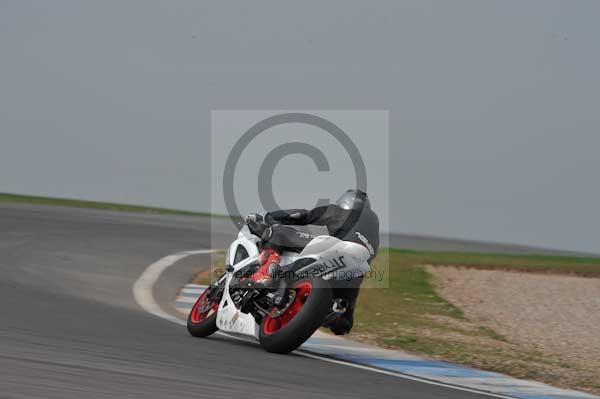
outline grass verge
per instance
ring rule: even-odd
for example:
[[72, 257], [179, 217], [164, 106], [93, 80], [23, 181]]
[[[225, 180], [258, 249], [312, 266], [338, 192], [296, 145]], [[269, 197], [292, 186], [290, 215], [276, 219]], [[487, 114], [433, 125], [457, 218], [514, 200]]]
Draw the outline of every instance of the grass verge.
[[225, 268], [225, 252], [216, 254], [210, 269], [197, 272], [193, 277], [191, 283], [201, 285], [210, 285], [218, 280], [218, 276], [222, 276], [224, 272]]
[[113, 203], [93, 201], [59, 198], [51, 198], [38, 196], [20, 195], [16, 194], [0, 193], [0, 202], [19, 203], [24, 203], [41, 205], [64, 206], [68, 207], [85, 208], [105, 210], [154, 214], [174, 215], [195, 216], [207, 217], [210, 216], [223, 216], [202, 212], [196, 212], [145, 206]]

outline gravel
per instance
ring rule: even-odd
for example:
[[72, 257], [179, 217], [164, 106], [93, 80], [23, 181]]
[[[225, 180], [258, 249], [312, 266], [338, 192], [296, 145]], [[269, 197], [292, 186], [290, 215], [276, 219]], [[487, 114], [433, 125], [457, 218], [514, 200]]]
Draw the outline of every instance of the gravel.
[[600, 279], [559, 275], [540, 274], [504, 271], [471, 269], [447, 266], [427, 266], [427, 270], [435, 275], [438, 292], [447, 300], [463, 310], [466, 317], [471, 321], [490, 328], [505, 337], [511, 342], [520, 344], [524, 348], [537, 350], [554, 358], [576, 366], [570, 372], [591, 375], [600, 382]]

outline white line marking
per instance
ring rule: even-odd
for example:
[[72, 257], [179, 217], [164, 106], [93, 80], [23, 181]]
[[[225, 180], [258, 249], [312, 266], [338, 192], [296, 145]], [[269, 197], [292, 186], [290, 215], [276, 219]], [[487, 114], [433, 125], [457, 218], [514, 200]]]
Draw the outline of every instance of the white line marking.
[[182, 295], [183, 294], [195, 294], [199, 295], [203, 293], [205, 290], [205, 288], [194, 288], [196, 289], [189, 288], [185, 288], [181, 290]]
[[183, 297], [181, 296], [176, 299], [176, 302], [181, 303], [195, 303], [198, 298], [198, 296], [190, 297]]
[[507, 396], [490, 392], [477, 390], [430, 380], [410, 375], [397, 372], [384, 370], [368, 366], [330, 358], [303, 352], [293, 352], [303, 356], [341, 365], [347, 366], [370, 371], [414, 381], [446, 388], [473, 393], [485, 395], [498, 398], [509, 399], [516, 399], [515, 397]]
[[160, 276], [166, 269], [174, 264], [178, 261], [188, 256], [198, 254], [208, 254], [218, 252], [214, 250], [199, 250], [197, 251], [189, 251], [167, 256], [159, 260], [152, 264], [147, 268], [133, 285], [133, 294], [136, 301], [145, 311], [159, 317], [180, 325], [186, 325], [186, 322], [163, 311], [155, 301], [153, 295], [153, 288]]
[[185, 286], [186, 288], [199, 289], [205, 289], [209, 286], [205, 285], [191, 284], [186, 284]]
[[[153, 288], [163, 272], [178, 261], [188, 256], [198, 254], [206, 254], [218, 252], [218, 250], [198, 250], [196, 251], [189, 251], [167, 256], [159, 260], [152, 264], [147, 268], [133, 285], [133, 291], [134, 297], [138, 304], [146, 311], [156, 316], [180, 325], [187, 325], [185, 320], [175, 317], [162, 310], [159, 305], [155, 302], [153, 295]], [[318, 355], [307, 353], [302, 350], [297, 350], [292, 353], [302, 356], [327, 362], [405, 379], [436, 386], [467, 392], [485, 395], [498, 398], [507, 399], [515, 399], [514, 397], [506, 396], [489, 392], [467, 388], [430, 380], [396, 372], [384, 370], [364, 365], [357, 364]], [[217, 334], [231, 338], [256, 343], [254, 340], [242, 338], [218, 331]]]

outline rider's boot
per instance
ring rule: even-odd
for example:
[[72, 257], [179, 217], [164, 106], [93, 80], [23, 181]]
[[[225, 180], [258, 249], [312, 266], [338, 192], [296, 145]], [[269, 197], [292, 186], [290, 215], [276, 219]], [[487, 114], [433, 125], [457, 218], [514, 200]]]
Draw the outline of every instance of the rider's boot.
[[345, 311], [341, 314], [325, 323], [324, 327], [328, 328], [336, 335], [343, 335], [348, 334], [351, 330], [353, 326], [353, 316], [355, 307], [356, 299], [350, 299], [347, 306]]
[[344, 313], [327, 324], [326, 327], [329, 327], [332, 332], [336, 335], [343, 335], [348, 334], [351, 330], [353, 326], [353, 320], [354, 308], [350, 308]]
[[271, 286], [273, 282], [273, 279], [276, 275], [279, 269], [279, 265], [281, 260], [281, 255], [277, 250], [269, 248], [262, 251], [259, 257], [261, 265], [259, 269], [253, 274], [251, 278], [253, 282], [265, 288], [267, 288]]
[[345, 311], [334, 319], [328, 321], [324, 326], [329, 328], [335, 335], [344, 335], [349, 333], [353, 326], [353, 317], [360, 290], [364, 277], [358, 277], [350, 280], [340, 286], [337, 287], [337, 294], [345, 303], [341, 308], [345, 307]]

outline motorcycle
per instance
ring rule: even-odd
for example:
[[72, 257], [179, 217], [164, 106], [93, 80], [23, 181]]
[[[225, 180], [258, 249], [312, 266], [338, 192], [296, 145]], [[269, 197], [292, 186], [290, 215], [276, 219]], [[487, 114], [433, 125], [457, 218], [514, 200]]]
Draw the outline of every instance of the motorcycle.
[[320, 327], [335, 319], [345, 312], [350, 303], [338, 294], [338, 287], [351, 278], [362, 276], [370, 270], [368, 261], [370, 254], [365, 247], [356, 243], [344, 241], [332, 236], [306, 236], [312, 238], [303, 249], [283, 249], [280, 266], [272, 287], [257, 287], [250, 277], [260, 268], [260, 237], [268, 225], [263, 223], [246, 223], [240, 230], [237, 238], [226, 251], [225, 272], [219, 279], [207, 287], [197, 300], [188, 315], [187, 328], [193, 337], [207, 337], [220, 330], [230, 334], [255, 338], [267, 352], [284, 354], [293, 351], [305, 342]]

